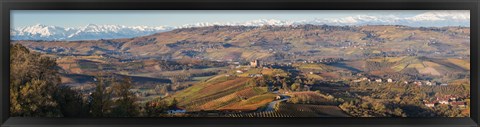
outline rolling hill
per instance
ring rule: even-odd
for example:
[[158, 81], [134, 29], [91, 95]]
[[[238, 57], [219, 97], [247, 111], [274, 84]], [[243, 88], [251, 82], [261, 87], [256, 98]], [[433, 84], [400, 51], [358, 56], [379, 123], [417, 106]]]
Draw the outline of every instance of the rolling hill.
[[[184, 107], [190, 111], [212, 110], [235, 111], [254, 111], [270, 102], [272, 102], [275, 98], [276, 94], [267, 91], [267, 87], [258, 86], [254, 83], [264, 79], [260, 78], [244, 77], [240, 75], [236, 75], [232, 72], [230, 76], [226, 76], [225, 74], [218, 75], [205, 80], [199, 82], [184, 90], [178, 92], [164, 99], [169, 100], [174, 99], [178, 100], [180, 106]], [[263, 73], [266, 75], [271, 75], [274, 73]]]
[[341, 63], [343, 65], [340, 67], [346, 67], [353, 68], [353, 70], [358, 70], [372, 75], [381, 76], [398, 74], [405, 75], [419, 75], [426, 75], [432, 77], [448, 77], [453, 74], [463, 74], [468, 75], [470, 68], [470, 61], [466, 59], [450, 58], [433, 57], [415, 56], [402, 56], [400, 57], [383, 57], [373, 58], [362, 60], [357, 60], [345, 61], [340, 63], [336, 63], [329, 66], [339, 67]]
[[81, 55], [104, 54], [114, 57], [129, 58], [152, 58], [170, 59], [193, 58], [213, 60], [245, 60], [262, 59], [267, 61], [284, 60], [294, 60], [301, 59], [310, 60], [329, 57], [341, 57], [349, 59], [377, 56], [390, 56], [413, 55], [424, 56], [459, 57], [468, 58], [470, 50], [470, 32], [468, 27], [415, 27], [388, 25], [362, 26], [339, 26], [317, 25], [297, 25], [295, 26], [219, 26], [199, 27], [176, 29], [171, 31], [158, 33], [152, 35], [125, 39], [117, 39], [86, 41], [16, 41], [12, 43], [20, 43], [36, 51], [59, 54]]

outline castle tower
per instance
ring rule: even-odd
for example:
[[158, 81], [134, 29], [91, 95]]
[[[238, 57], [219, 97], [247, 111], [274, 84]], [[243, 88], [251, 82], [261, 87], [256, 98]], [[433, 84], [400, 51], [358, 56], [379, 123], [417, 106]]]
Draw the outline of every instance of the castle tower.
[[261, 67], [261, 65], [260, 61], [256, 59], [256, 60], [250, 62], [250, 66], [253, 67], [257, 68], [260, 67]]

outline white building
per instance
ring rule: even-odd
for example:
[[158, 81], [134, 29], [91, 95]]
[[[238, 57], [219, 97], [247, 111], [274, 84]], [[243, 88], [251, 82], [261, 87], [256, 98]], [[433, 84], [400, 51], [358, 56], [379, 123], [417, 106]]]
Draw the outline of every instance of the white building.
[[167, 111], [168, 114], [174, 115], [178, 114], [182, 114], [186, 113], [186, 110], [182, 108], [176, 107], [174, 107], [168, 110]]
[[435, 105], [435, 103], [433, 102], [427, 102], [426, 101], [425, 106], [430, 107], [434, 107]]
[[388, 82], [390, 83], [394, 81], [390, 78], [386, 80], [388, 81], [386, 82]]
[[353, 82], [361, 82], [363, 80], [358, 79], [360, 80], [353, 80]]
[[414, 84], [418, 86], [421, 86], [422, 84], [423, 83], [419, 81], [415, 81]]
[[432, 86], [434, 84], [432, 82], [428, 81], [426, 81], [425, 84], [429, 86]]
[[235, 72], [242, 74], [240, 73], [245, 73], [243, 71], [239, 70], [238, 70]]
[[440, 100], [439, 103], [442, 104], [449, 104], [449, 101], [447, 100]]

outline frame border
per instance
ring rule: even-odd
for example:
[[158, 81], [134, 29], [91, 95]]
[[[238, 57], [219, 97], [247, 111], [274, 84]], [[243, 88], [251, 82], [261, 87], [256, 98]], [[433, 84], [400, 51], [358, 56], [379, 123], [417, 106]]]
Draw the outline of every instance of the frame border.
[[[10, 38], [10, 10], [194, 10], [198, 9], [203, 10], [436, 10], [446, 10], [463, 9], [470, 10], [470, 28], [471, 32], [470, 43], [474, 50], [471, 50], [471, 65], [479, 65], [480, 59], [475, 59], [480, 55], [477, 49], [480, 49], [478, 42], [479, 32], [480, 26], [478, 20], [480, 16], [479, 10], [480, 2], [476, 0], [367, 0], [338, 0], [334, 2], [326, 0], [246, 0], [242, 1], [232, 0], [204, 0], [200, 1], [190, 0], [138, 0], [134, 2], [127, 0], [106, 0], [100, 1], [88, 0], [4, 0], [0, 4], [0, 20], [1, 28], [0, 40], [3, 41], [0, 54], [1, 64], [1, 73], [0, 80], [3, 84], [0, 89], [0, 125], [3, 127], [20, 126], [24, 127], [33, 126], [167, 126], [190, 127], [194, 126], [198, 127], [227, 126], [233, 127], [242, 126], [263, 126], [267, 127], [274, 126], [280, 127], [287, 126], [311, 126], [319, 127], [323, 126], [336, 127], [352, 127], [356, 126], [360, 127], [364, 126], [381, 127], [387, 126], [396, 127], [405, 126], [466, 127], [476, 127], [480, 120], [478, 107], [480, 104], [478, 91], [480, 91], [478, 85], [471, 85], [471, 118], [445, 118], [441, 117], [433, 118], [417, 118], [413, 117], [405, 118], [366, 118], [350, 117], [344, 118], [340, 117], [336, 118], [224, 118], [33, 118], [9, 117], [9, 78], [6, 76], [10, 74], [8, 59], [10, 54], [9, 50]], [[480, 73], [477, 66], [471, 66], [471, 84], [479, 84], [478, 80]]]

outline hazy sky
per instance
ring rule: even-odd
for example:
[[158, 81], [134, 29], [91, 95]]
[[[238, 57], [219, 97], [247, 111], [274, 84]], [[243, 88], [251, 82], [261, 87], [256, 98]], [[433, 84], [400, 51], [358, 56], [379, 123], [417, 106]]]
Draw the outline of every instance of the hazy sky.
[[201, 22], [241, 22], [260, 19], [295, 20], [311, 20], [317, 18], [336, 18], [360, 15], [382, 16], [387, 15], [394, 15], [398, 17], [409, 17], [427, 12], [423, 10], [338, 10], [267, 10], [269, 11], [261, 10], [177, 10], [122, 10], [13, 10], [11, 14], [12, 26], [13, 28], [38, 24], [51, 25], [66, 27], [77, 27], [84, 26], [88, 24], [114, 24], [130, 26], [144, 25], [147, 26], [178, 26], [186, 24], [191, 24]]

